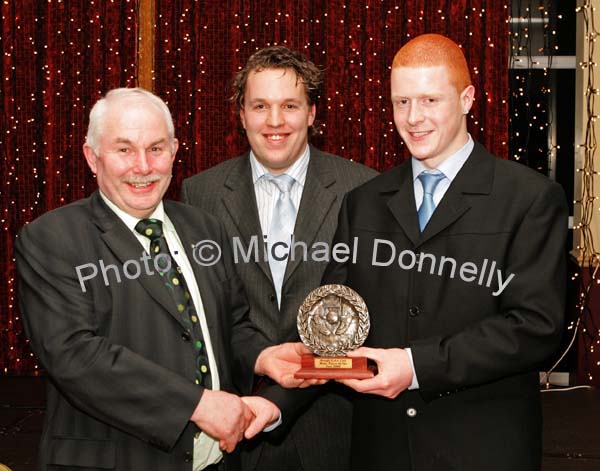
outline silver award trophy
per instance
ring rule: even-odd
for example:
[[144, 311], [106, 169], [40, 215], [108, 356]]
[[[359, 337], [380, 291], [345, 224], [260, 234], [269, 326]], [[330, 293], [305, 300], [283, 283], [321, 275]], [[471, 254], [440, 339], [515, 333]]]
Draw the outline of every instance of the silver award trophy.
[[358, 293], [346, 286], [338, 284], [323, 285], [310, 292], [298, 310], [297, 327], [302, 342], [316, 355], [303, 355], [301, 369], [295, 374], [295, 378], [324, 379], [363, 379], [372, 377], [375, 373], [367, 365], [366, 357], [351, 358], [346, 356], [347, 352], [355, 349], [363, 344], [369, 332], [370, 322], [367, 306]]

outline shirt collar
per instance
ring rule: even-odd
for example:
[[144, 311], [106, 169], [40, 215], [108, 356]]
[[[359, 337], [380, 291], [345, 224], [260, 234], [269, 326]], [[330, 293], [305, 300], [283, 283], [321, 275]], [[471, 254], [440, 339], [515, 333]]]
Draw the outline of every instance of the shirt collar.
[[[298, 183], [302, 186], [304, 186], [309, 162], [310, 160], [310, 148], [307, 144], [305, 148], [300, 156], [289, 169], [287, 169], [285, 173], [293, 178]], [[253, 184], [255, 184], [265, 175], [269, 173], [265, 168], [258, 160], [252, 150], [250, 152], [250, 162], [252, 173]]]
[[[99, 192], [101, 197], [107, 205], [123, 222], [131, 231], [135, 233], [135, 227], [141, 219], [131, 215], [121, 209], [99, 190]], [[159, 220], [163, 222], [163, 227], [170, 224], [170, 221], [166, 220], [164, 210], [162, 199], [149, 217]]]
[[[436, 169], [440, 171], [452, 182], [470, 155], [474, 147], [474, 142], [469, 133], [468, 135], [468, 141], [464, 146], [455, 153], [446, 158]], [[421, 161], [412, 157], [411, 159], [413, 176], [413, 180], [416, 180], [419, 174], [425, 170], [431, 170], [424, 165]]]

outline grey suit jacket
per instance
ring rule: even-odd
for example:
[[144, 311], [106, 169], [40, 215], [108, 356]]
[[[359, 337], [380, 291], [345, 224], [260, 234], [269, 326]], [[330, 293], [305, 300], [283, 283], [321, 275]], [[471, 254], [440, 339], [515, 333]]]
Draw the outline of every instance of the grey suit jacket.
[[[16, 254], [19, 279], [19, 300], [25, 328], [33, 349], [49, 375], [46, 416], [40, 446], [39, 469], [86, 469], [191, 471], [195, 426], [188, 421], [204, 389], [194, 384], [195, 352], [191, 339], [164, 284], [156, 273], [151, 275], [142, 267], [139, 277], [123, 276], [123, 264], [131, 260], [139, 260], [144, 250], [129, 229], [105, 204], [97, 192], [92, 196], [47, 213], [23, 228], [16, 242]], [[234, 381], [241, 393], [248, 393], [252, 384], [252, 369], [259, 351], [267, 345], [266, 340], [251, 327], [248, 318], [248, 308], [240, 280], [234, 269], [230, 254], [224, 248], [222, 261], [208, 268], [193, 262], [192, 244], [201, 238], [210, 238], [220, 243], [225, 241], [224, 230], [216, 219], [206, 213], [177, 202], [164, 201], [165, 211], [175, 226], [192, 265], [201, 295], [223, 390], [234, 391]], [[86, 264], [100, 265], [100, 260], [106, 268], [106, 282], [98, 267], [98, 275], [86, 282], [84, 292], [78, 280], [76, 267]], [[228, 470], [237, 469], [235, 458], [229, 462]], [[120, 280], [116, 279], [115, 270], [120, 272]]]
[[[299, 340], [296, 327], [296, 319], [299, 306], [310, 291], [319, 285], [327, 262], [303, 261], [298, 250], [296, 259], [288, 262], [282, 290], [281, 308], [279, 310], [268, 263], [262, 259], [247, 264], [240, 260], [235, 266], [243, 282], [251, 308], [250, 316], [253, 323], [270, 340], [277, 343]], [[254, 236], [262, 243], [263, 237], [260, 225], [248, 153], [231, 159], [184, 181], [182, 195], [184, 201], [212, 213], [222, 221], [230, 238], [238, 238], [246, 248]], [[294, 231], [295, 240], [305, 242], [309, 247], [316, 242], [330, 243], [335, 232], [339, 210], [343, 197], [347, 192], [375, 176], [377, 172], [364, 166], [318, 150], [311, 146], [307, 175]], [[332, 392], [321, 395], [297, 421], [283, 440], [293, 440], [305, 470], [346, 470], [351, 415], [349, 402]], [[248, 468], [253, 469], [261, 449], [260, 439], [252, 447]]]

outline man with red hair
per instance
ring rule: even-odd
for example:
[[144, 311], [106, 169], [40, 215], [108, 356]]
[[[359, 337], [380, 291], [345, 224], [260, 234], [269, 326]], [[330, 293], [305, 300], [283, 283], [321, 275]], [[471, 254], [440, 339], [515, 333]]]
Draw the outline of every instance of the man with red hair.
[[343, 204], [334, 243], [359, 241], [355, 263], [330, 263], [323, 282], [348, 284], [365, 298], [371, 317], [371, 329], [366, 345], [349, 356], [366, 356], [376, 362], [379, 370], [373, 379], [342, 381], [360, 393], [354, 405], [352, 456], [352, 469], [429, 471], [538, 470], [541, 465], [541, 416], [537, 367], [557, 348], [563, 322], [565, 278], [564, 248], [567, 229], [567, 209], [562, 188], [545, 177], [517, 163], [496, 158], [468, 135], [467, 117], [475, 96], [466, 60], [459, 46], [444, 36], [429, 34], [414, 38], [398, 51], [391, 69], [391, 93], [396, 127], [412, 156], [410, 160], [347, 194]]

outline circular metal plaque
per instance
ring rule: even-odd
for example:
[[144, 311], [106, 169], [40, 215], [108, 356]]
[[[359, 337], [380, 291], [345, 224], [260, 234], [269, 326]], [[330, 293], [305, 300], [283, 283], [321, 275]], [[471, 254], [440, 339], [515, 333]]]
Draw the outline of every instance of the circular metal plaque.
[[302, 342], [314, 353], [321, 356], [344, 356], [347, 352], [355, 349], [363, 344], [369, 332], [370, 324], [368, 309], [364, 301], [357, 292], [346, 286], [338, 284], [331, 284], [319, 287], [309, 293], [299, 309], [297, 320], [297, 327]]

